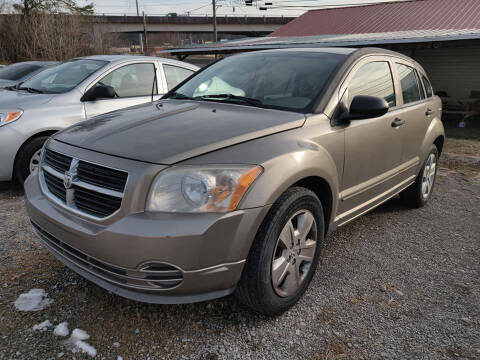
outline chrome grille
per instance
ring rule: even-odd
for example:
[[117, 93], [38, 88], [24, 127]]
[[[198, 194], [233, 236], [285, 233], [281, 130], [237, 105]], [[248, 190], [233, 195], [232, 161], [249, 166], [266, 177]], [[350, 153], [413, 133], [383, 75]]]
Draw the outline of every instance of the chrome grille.
[[55, 196], [65, 202], [66, 202], [66, 190], [63, 183], [63, 180], [60, 179], [54, 176], [49, 173], [44, 173], [44, 176], [45, 182], [50, 192]]
[[72, 210], [97, 219], [103, 219], [113, 214], [120, 208], [128, 175], [127, 172], [109, 168], [101, 165], [95, 164], [46, 149], [43, 158], [40, 174], [40, 180], [44, 191], [58, 203]]
[[170, 289], [180, 284], [183, 280], [183, 274], [181, 270], [169, 264], [163, 263], [148, 264], [137, 270], [121, 268], [93, 258], [58, 239], [41, 228], [36, 224], [32, 222], [33, 227], [38, 235], [52, 251], [65, 258], [96, 276], [117, 284], [139, 289], [154, 290]]
[[75, 204], [77, 208], [85, 212], [96, 215], [101, 217], [108, 216], [114, 212], [120, 207], [122, 199], [114, 196], [110, 196], [105, 194], [100, 194], [94, 191], [80, 187], [74, 186], [75, 195], [74, 198]]
[[94, 164], [80, 161], [77, 172], [80, 180], [91, 184], [96, 185], [107, 188], [117, 191], [124, 191], [126, 181], [128, 174], [124, 172], [113, 169], [107, 168]]
[[56, 170], [62, 173], [69, 170], [72, 159], [71, 157], [61, 154], [48, 150], [46, 150], [44, 158], [44, 162]]

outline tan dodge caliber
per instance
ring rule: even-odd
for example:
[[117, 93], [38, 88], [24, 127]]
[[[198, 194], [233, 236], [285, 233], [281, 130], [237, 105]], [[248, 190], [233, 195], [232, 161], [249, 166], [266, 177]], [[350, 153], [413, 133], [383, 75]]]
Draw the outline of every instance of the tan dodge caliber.
[[444, 141], [440, 99], [434, 95], [426, 73], [415, 61], [400, 54], [379, 49], [296, 48], [245, 53], [220, 60], [184, 81], [158, 101], [110, 113], [73, 126], [49, 139], [43, 149], [41, 166], [25, 182], [28, 212], [37, 234], [51, 252], [68, 267], [100, 286], [118, 295], [140, 301], [165, 304], [203, 301], [235, 293], [242, 302], [263, 314], [278, 315], [293, 306], [306, 290], [314, 274], [326, 234], [372, 209], [397, 194], [411, 207], [421, 207], [432, 197], [438, 161]]

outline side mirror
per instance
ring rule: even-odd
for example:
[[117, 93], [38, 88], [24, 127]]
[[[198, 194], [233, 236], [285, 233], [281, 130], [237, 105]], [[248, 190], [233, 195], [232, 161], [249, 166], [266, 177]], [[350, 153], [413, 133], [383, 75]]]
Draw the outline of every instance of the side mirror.
[[350, 114], [354, 116], [358, 116], [360, 118], [373, 118], [382, 116], [388, 112], [389, 106], [386, 100], [379, 97], [357, 95], [353, 100], [350, 107]]
[[116, 94], [116, 93], [113, 87], [106, 85], [98, 85], [96, 86], [95, 86], [86, 93], [82, 99], [82, 101], [92, 101], [98, 99], [110, 99], [115, 98]]
[[382, 116], [388, 112], [389, 106], [386, 100], [382, 98], [373, 96], [358, 95], [354, 97], [350, 106], [350, 111], [341, 116], [342, 120], [354, 120], [367, 119], [374, 118]]

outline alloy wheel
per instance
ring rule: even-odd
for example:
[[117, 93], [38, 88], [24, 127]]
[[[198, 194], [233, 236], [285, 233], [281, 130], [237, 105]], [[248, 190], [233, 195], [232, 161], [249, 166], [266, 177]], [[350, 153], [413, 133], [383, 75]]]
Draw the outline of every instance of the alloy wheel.
[[31, 158], [29, 163], [29, 167], [30, 173], [34, 172], [39, 166], [41, 161], [41, 149], [39, 149], [39, 150], [35, 152]]
[[436, 174], [437, 158], [434, 153], [430, 153], [424, 168], [422, 176], [422, 195], [424, 199], [428, 198], [432, 190], [434, 183]]
[[290, 296], [296, 292], [307, 276], [314, 258], [317, 245], [317, 227], [315, 218], [311, 212], [307, 210], [300, 210], [290, 217], [281, 232], [277, 241], [272, 262], [271, 272], [272, 284], [275, 291], [279, 296], [284, 297]]

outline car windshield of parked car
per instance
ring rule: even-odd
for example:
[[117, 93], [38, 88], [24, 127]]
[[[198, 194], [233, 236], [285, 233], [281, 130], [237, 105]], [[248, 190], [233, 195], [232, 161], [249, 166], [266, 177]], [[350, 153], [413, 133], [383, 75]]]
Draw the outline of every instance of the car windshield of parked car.
[[89, 76], [99, 69], [106, 65], [106, 61], [86, 59], [80, 59], [67, 62], [43, 71], [41, 73], [26, 81], [20, 86], [20, 90], [26, 90], [31, 92], [44, 93], [63, 93], [72, 90]]
[[301, 112], [307, 111], [321, 92], [332, 73], [344, 59], [344, 55], [318, 52], [286, 52], [268, 53], [244, 54], [226, 58], [212, 65], [192, 78], [166, 97], [181, 99], [192, 99], [227, 102]]
[[18, 64], [13, 64], [0, 69], [0, 79], [5, 80], [17, 81], [34, 72], [35, 72], [41, 68], [41, 66], [32, 64], [24, 63], [16, 63]]

